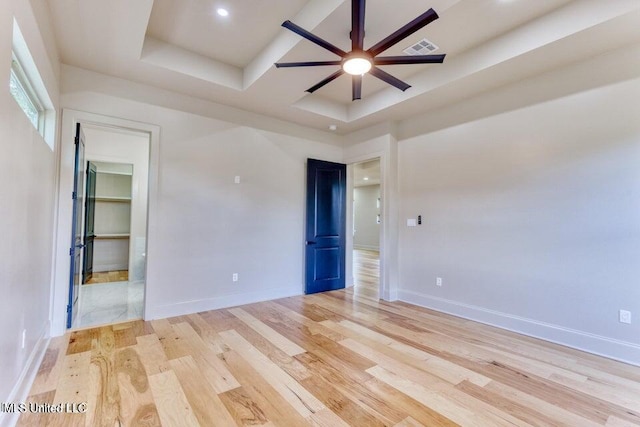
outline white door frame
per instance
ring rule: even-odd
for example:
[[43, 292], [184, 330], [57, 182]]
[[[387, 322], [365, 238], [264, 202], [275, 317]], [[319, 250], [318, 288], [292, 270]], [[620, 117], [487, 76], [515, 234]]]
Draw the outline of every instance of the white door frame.
[[386, 222], [384, 216], [385, 209], [384, 184], [384, 178], [383, 161], [382, 157], [384, 153], [363, 155], [363, 160], [350, 161], [347, 165], [347, 190], [349, 197], [347, 204], [347, 224], [348, 228], [346, 249], [347, 253], [347, 266], [348, 268], [346, 276], [351, 278], [352, 286], [355, 281], [355, 277], [353, 273], [353, 256], [354, 246], [353, 237], [354, 205], [353, 201], [354, 193], [354, 174], [353, 169], [354, 165], [374, 160], [379, 160], [380, 168], [380, 208], [379, 212], [380, 216], [379, 243], [379, 281], [378, 292], [379, 298], [383, 299], [383, 290], [385, 287], [383, 283], [384, 277], [382, 273], [386, 251], [384, 246], [386, 233], [385, 234]]
[[[147, 221], [147, 264], [144, 278], [148, 278], [149, 260], [153, 260], [153, 253], [149, 251], [151, 241], [155, 235], [156, 223], [159, 156], [160, 126], [75, 110], [65, 108], [62, 113], [58, 171], [58, 187], [56, 197], [57, 206], [55, 219], [54, 268], [51, 290], [50, 322], [51, 326], [51, 336], [60, 336], [66, 332], [66, 308], [68, 303], [69, 279], [70, 270], [69, 259], [69, 253], [71, 230], [72, 202], [71, 195], [73, 180], [73, 164], [75, 127], [77, 123], [132, 130], [149, 134], [149, 169], [148, 192]], [[146, 305], [149, 287], [146, 279], [143, 313], [146, 312]]]
[[[393, 191], [389, 177], [391, 168], [387, 166], [389, 154], [385, 151], [378, 151], [347, 159], [347, 164], [347, 191], [350, 196], [347, 201], [347, 230], [353, 230], [353, 165], [376, 159], [380, 159], [380, 197], [381, 201], [380, 256], [379, 271], [380, 269], [379, 294], [380, 298], [386, 300], [396, 300], [397, 291], [392, 289], [395, 287], [388, 272], [393, 270], [392, 262], [395, 257], [389, 255], [394, 253], [392, 237], [397, 230], [393, 216], [389, 214], [391, 207], [389, 196]], [[351, 279], [351, 285], [354, 281], [353, 270], [353, 233], [349, 232], [346, 237], [346, 256], [347, 277]]]

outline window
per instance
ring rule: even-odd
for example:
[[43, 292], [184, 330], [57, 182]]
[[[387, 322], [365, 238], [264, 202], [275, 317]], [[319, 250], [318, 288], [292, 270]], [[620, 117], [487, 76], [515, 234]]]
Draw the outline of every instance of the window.
[[10, 74], [10, 83], [9, 81], [10, 92], [22, 110], [32, 123], [36, 129], [42, 131], [42, 114], [44, 110], [41, 103], [37, 97], [22, 68], [14, 54]]
[[[51, 98], [39, 70], [15, 18], [13, 22], [12, 53], [12, 60], [10, 68], [9, 89], [12, 96], [49, 147], [53, 152], [56, 135], [56, 112]], [[44, 54], [42, 58], [44, 66], [48, 58]], [[53, 76], [49, 75], [50, 81]], [[43, 47], [41, 44], [41, 52]]]

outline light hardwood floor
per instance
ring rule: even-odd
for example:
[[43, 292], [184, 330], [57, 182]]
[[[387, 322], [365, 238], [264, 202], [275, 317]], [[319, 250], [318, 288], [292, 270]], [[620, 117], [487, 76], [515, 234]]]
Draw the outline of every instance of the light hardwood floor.
[[91, 278], [85, 284], [108, 283], [113, 282], [128, 281], [128, 270], [117, 270], [119, 271], [95, 272], [93, 273]]
[[640, 368], [406, 304], [381, 302], [344, 291], [290, 298], [148, 322], [140, 321], [75, 332], [52, 341], [33, 385], [30, 400], [36, 402], [88, 402], [87, 414], [23, 414], [19, 425], [34, 426], [52, 425], [211, 426], [257, 425], [300, 426], [450, 426], [623, 426], [640, 425]]
[[353, 254], [353, 263], [354, 285], [356, 294], [369, 297], [377, 300], [379, 296], [379, 276], [380, 272], [379, 251], [366, 250], [358, 249], [354, 249]]

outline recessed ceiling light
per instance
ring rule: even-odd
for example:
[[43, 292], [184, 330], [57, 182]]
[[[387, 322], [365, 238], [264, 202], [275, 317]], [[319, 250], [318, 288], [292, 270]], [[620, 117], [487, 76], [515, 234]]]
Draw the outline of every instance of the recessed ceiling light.
[[218, 16], [227, 17], [229, 14], [228, 10], [223, 8], [218, 8], [217, 11]]
[[330, 126], [329, 124], [329, 128], [332, 132], [333, 131], [337, 130], [337, 125], [333, 124], [331, 124]]
[[362, 178], [366, 181], [367, 181], [370, 179], [367, 177]]

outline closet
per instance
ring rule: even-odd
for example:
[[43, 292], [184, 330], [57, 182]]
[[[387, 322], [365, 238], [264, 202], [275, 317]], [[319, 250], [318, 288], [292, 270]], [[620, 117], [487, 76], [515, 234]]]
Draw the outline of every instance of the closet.
[[95, 235], [93, 246], [93, 273], [129, 270], [129, 248], [131, 217], [132, 173], [132, 165], [126, 164], [99, 162], [93, 162], [96, 167], [94, 231]]

